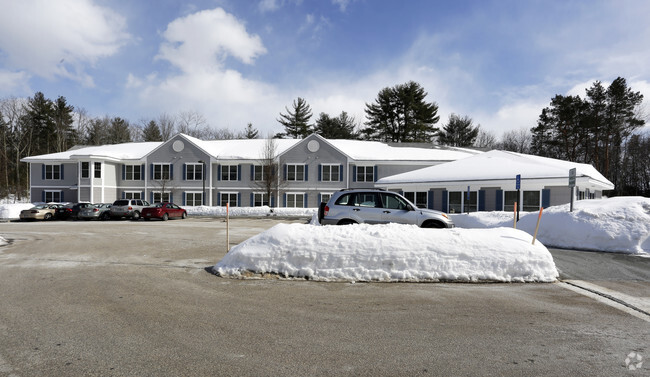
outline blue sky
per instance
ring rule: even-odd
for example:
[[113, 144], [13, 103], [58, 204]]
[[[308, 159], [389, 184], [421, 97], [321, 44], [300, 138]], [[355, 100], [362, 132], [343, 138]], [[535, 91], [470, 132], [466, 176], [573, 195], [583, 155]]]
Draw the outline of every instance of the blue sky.
[[64, 95], [72, 105], [84, 109], [92, 116], [119, 116], [134, 122], [190, 111], [201, 113], [212, 127], [240, 131], [250, 122], [265, 135], [282, 131], [275, 118], [298, 97], [305, 98], [316, 115], [322, 111], [334, 116], [345, 110], [363, 123], [365, 103], [372, 103], [380, 89], [413, 80], [421, 84], [428, 93], [427, 100], [439, 104], [440, 127], [451, 113], [468, 116], [499, 138], [504, 131], [533, 127], [539, 114], [555, 94], [580, 94], [597, 79], [607, 84], [620, 75], [627, 79], [630, 86], [650, 99], [650, 22], [650, 2], [629, 0], [613, 1], [488, 1], [274, 0], [249, 1], [221, 0], [172, 1], [100, 0], [0, 0], [0, 97], [29, 97], [40, 90], [51, 100]]

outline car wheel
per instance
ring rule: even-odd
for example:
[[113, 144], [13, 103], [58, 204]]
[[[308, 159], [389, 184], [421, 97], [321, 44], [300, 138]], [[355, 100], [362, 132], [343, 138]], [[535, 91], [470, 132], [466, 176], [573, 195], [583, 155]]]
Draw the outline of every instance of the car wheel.
[[146, 221], [150, 221], [150, 218], [146, 218], [145, 216], [144, 220]]
[[135, 211], [132, 215], [132, 220], [135, 220], [136, 221], [140, 219], [140, 213], [137, 211]]
[[445, 224], [439, 221], [428, 221], [422, 224], [422, 228], [434, 228], [438, 229], [445, 228]]
[[319, 206], [318, 213], [318, 222], [321, 223], [324, 216], [324, 209], [327, 203], [323, 202], [321, 202]]
[[187, 213], [185, 212], [183, 212], [181, 217], [182, 219], [186, 219], [187, 217]]
[[105, 212], [106, 213], [102, 213], [99, 217], [100, 220], [109, 220], [110, 218], [110, 214]]
[[336, 224], [339, 225], [348, 225], [357, 224], [357, 222], [353, 220], [349, 219], [342, 219]]
[[166, 213], [164, 213], [162, 217], [163, 222], [164, 221], [167, 221], [169, 219], [169, 215]]
[[51, 213], [47, 213], [45, 214], [44, 215], [44, 220], [51, 220], [53, 216], [52, 215]]

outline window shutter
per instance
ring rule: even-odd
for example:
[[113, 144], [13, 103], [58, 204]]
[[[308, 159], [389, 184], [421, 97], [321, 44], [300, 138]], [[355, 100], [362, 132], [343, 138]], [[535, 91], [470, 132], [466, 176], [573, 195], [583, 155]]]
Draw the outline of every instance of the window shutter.
[[171, 164], [170, 165], [170, 175], [169, 179], [172, 180], [173, 180], [173, 166], [175, 165]]
[[322, 181], [322, 171], [323, 167], [322, 164], [318, 164], [318, 180], [319, 182]]
[[270, 199], [270, 201], [271, 207], [275, 207], [275, 196], [272, 196]]
[[254, 194], [252, 193], [250, 193], [250, 206], [253, 207], [254, 207], [255, 203], [254, 202]]
[[126, 165], [124, 164], [122, 164], [122, 180], [125, 180], [126, 178], [126, 168], [125, 170]]
[[173, 193], [170, 193], [169, 198], [169, 202], [172, 203], [173, 203]]
[[428, 195], [427, 202], [427, 208], [430, 209], [434, 209], [434, 192], [433, 190], [429, 190], [427, 194]]
[[46, 170], [45, 168], [45, 164], [43, 164], [42, 167], [42, 180], [45, 180], [46, 175], [45, 170]]
[[64, 178], [64, 166], [62, 163], [60, 166], [60, 179], [63, 180]]
[[446, 213], [448, 212], [448, 191], [446, 190], [445, 189], [442, 193], [442, 211]]
[[286, 164], [285, 163], [283, 168], [284, 172], [284, 178], [285, 182], [287, 180], [288, 172], [288, 165]]
[[342, 182], [343, 180], [343, 165], [342, 163], [339, 167], [339, 181]]
[[144, 180], [145, 178], [145, 168], [146, 164], [143, 164], [141, 165], [140, 180]]
[[143, 199], [141, 200], [145, 200], [145, 192], [143, 191], [139, 194], [141, 194], [140, 197], [141, 198]]
[[236, 206], [241, 206], [241, 192], [238, 192], [237, 195], [237, 201]]
[[285, 194], [287, 193], [283, 194], [283, 207], [286, 207], [287, 205], [287, 194]]
[[308, 181], [308, 165], [304, 165], [304, 180], [305, 182]]
[[42, 202], [45, 202], [46, 198], [46, 194], [44, 189], [42, 192]]
[[237, 168], [237, 180], [240, 181], [241, 181], [241, 165], [238, 165]]
[[221, 165], [216, 166], [218, 167], [217, 171], [218, 177], [218, 181], [221, 181]]
[[181, 180], [185, 181], [187, 177], [187, 165], [185, 162], [183, 165], [183, 171]]
[[186, 204], [186, 192], [183, 192], [182, 197], [182, 205], [185, 206]]
[[250, 178], [251, 181], [254, 181], [254, 169], [255, 165], [253, 164], [251, 164], [251, 170], [250, 168], [251, 173]]
[[66, 201], [64, 199], [64, 193], [65, 192], [61, 191], [60, 196], [60, 201], [62, 202]]
[[357, 167], [356, 165], [352, 167], [353, 176], [352, 179], [353, 177], [353, 182], [356, 182], [357, 180]]
[[150, 179], [154, 180], [154, 164], [152, 164], [154, 163], [150, 164]]
[[153, 191], [151, 192], [150, 193], [150, 203], [153, 203], [154, 201], [154, 195]]
[[550, 205], [550, 189], [543, 189], [542, 192], [542, 207], [544, 208], [548, 208]]
[[496, 195], [495, 206], [496, 206], [495, 210], [499, 211], [503, 211], [503, 190], [496, 190]]
[[122, 195], [122, 199], [125, 199], [125, 193], [123, 190]]
[[308, 208], [308, 195], [306, 192], [304, 195], [303, 206], [303, 208]]
[[322, 201], [322, 196], [319, 192], [317, 199], [318, 198], [317, 202], [318, 202], [320, 206], [320, 204]]
[[486, 194], [485, 190], [479, 190], [478, 193], [478, 211], [485, 211], [485, 198]]
[[378, 166], [374, 166], [373, 177], [373, 182], [376, 182], [378, 179]]

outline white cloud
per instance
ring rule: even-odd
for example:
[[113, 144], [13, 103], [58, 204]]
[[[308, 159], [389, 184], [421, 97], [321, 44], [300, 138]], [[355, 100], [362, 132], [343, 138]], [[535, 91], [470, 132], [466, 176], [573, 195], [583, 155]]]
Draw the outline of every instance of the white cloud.
[[262, 12], [271, 12], [277, 10], [280, 6], [278, 2], [278, 0], [261, 0], [258, 4], [258, 9]]
[[30, 77], [25, 71], [15, 72], [0, 69], [0, 96], [6, 96], [18, 94], [27, 94], [32, 93], [28, 82]]
[[62, 77], [77, 81], [87, 86], [93, 86], [93, 79], [85, 71], [88, 65], [93, 65], [98, 59], [115, 54], [130, 36], [125, 32], [126, 24], [124, 18], [107, 8], [95, 5], [91, 0], [26, 0], [4, 2], [0, 16], [0, 49], [6, 55], [9, 66], [16, 70], [23, 70], [35, 75], [50, 78]]

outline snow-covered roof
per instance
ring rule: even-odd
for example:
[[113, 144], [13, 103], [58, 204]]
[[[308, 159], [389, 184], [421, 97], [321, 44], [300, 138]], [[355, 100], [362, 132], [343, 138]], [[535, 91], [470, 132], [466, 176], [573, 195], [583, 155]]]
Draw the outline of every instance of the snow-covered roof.
[[388, 187], [399, 185], [445, 183], [443, 184], [482, 181], [512, 181], [519, 174], [522, 180], [554, 180], [568, 183], [569, 170], [576, 167], [576, 179], [588, 180], [590, 185], [602, 190], [614, 189], [614, 185], [608, 180], [591, 165], [578, 163], [512, 152], [495, 150], [439, 165], [429, 167], [379, 179], [376, 185]]
[[[249, 160], [256, 160], [261, 158], [268, 139], [245, 139], [223, 140], [213, 140], [207, 141], [198, 139], [187, 135], [182, 135], [187, 139], [203, 150], [214, 158], [230, 160], [244, 159]], [[296, 139], [273, 139], [275, 144], [276, 151], [276, 156], [283, 153], [290, 148], [302, 140]]]
[[93, 158], [123, 160], [137, 160], [142, 158], [157, 147], [163, 142], [132, 142], [130, 143], [115, 144], [96, 146], [91, 146], [71, 149], [67, 151], [55, 153], [33, 156], [23, 158], [21, 161], [28, 162], [53, 161], [73, 160], [83, 158]]
[[356, 161], [433, 161], [451, 161], [471, 156], [482, 152], [466, 149], [459, 148], [439, 147], [424, 148], [412, 147], [395, 147], [381, 142], [340, 139], [326, 140], [340, 151]]

